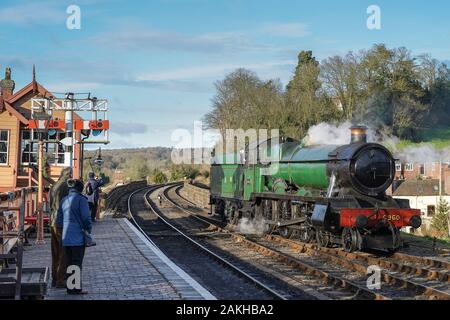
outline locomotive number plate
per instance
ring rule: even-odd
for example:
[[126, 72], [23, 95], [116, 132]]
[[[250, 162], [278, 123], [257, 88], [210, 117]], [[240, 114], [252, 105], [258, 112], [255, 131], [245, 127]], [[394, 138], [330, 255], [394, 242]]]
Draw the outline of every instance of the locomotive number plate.
[[388, 221], [399, 221], [401, 220], [401, 216], [399, 215], [387, 215], [384, 217], [386, 217]]

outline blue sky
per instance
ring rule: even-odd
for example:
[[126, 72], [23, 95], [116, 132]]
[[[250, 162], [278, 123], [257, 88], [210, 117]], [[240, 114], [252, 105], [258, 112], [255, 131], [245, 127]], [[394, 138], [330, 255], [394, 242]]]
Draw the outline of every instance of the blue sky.
[[[278, 78], [285, 84], [289, 81], [296, 64], [296, 56], [300, 50], [311, 50], [319, 60], [351, 50], [367, 49], [375, 43], [385, 43], [390, 47], [404, 46], [412, 50], [414, 54], [429, 53], [439, 60], [450, 60], [450, 24], [448, 20], [450, 1], [382, 1], [348, 0], [344, 1], [260, 0], [162, 0], [141, 1], [104, 0], [12, 1], [0, 0], [0, 71], [10, 65], [18, 89], [30, 81], [32, 65], [36, 64], [38, 81], [52, 92], [92, 92], [94, 96], [110, 99], [111, 148], [176, 145], [176, 141], [171, 141], [171, 133], [178, 128], [193, 129], [193, 121], [200, 120], [209, 109], [214, 92], [214, 82], [240, 66], [255, 71], [262, 79]], [[382, 30], [367, 30], [367, 7], [373, 3], [381, 8]], [[81, 8], [81, 30], [66, 29], [67, 8], [72, 3]]]

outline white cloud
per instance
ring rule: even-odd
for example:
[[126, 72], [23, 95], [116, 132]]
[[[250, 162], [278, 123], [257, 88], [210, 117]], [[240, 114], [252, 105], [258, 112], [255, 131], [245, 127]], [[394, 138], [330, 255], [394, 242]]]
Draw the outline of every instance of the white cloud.
[[0, 25], [5, 24], [10, 24], [25, 25], [38, 23], [43, 24], [59, 23], [65, 21], [67, 16], [65, 12], [65, 6], [57, 7], [55, 3], [37, 1], [8, 7], [4, 7], [0, 9]]
[[288, 66], [295, 66], [295, 60], [285, 60], [283, 61], [252, 63], [237, 63], [213, 64], [189, 67], [169, 70], [143, 74], [137, 77], [137, 81], [164, 81], [183, 80], [203, 78], [215, 78], [220, 77], [238, 68], [245, 68], [256, 72], [261, 71], [273, 71], [280, 68]]
[[268, 34], [276, 37], [295, 38], [300, 38], [309, 35], [306, 24], [298, 22], [293, 23], [269, 23], [257, 26], [253, 29], [224, 32], [214, 32], [195, 34], [190, 34], [182, 32], [167, 30], [153, 29], [143, 25], [135, 25], [125, 24], [118, 26], [114, 32], [109, 32], [95, 37], [91, 40], [104, 45], [119, 48], [125, 50], [154, 50], [177, 51], [212, 53], [226, 53], [230, 52], [235, 53], [263, 50], [278, 50], [279, 48], [269, 44], [255, 41], [254, 38], [259, 36]]
[[127, 122], [113, 121], [111, 127], [111, 132], [112, 132], [121, 136], [129, 136], [133, 134], [143, 134], [147, 133], [148, 129], [148, 128], [147, 124], [136, 122], [131, 121]]
[[296, 38], [300, 38], [308, 36], [310, 33], [307, 29], [306, 24], [298, 22], [293, 23], [272, 23], [266, 24], [261, 28], [264, 33], [279, 37]]
[[93, 82], [60, 82], [56, 83], [52, 83], [44, 84], [47, 90], [51, 92], [62, 92], [60, 93], [69, 92], [89, 92], [93, 89], [97, 88], [101, 86], [101, 83]]
[[101, 44], [128, 50], [136, 49], [176, 51], [216, 53], [248, 51], [264, 49], [270, 47], [265, 45], [254, 43], [241, 32], [225, 32], [197, 34], [187, 34], [178, 32], [162, 30], [150, 29], [143, 27], [133, 27], [125, 26], [118, 31], [97, 36], [93, 40]]

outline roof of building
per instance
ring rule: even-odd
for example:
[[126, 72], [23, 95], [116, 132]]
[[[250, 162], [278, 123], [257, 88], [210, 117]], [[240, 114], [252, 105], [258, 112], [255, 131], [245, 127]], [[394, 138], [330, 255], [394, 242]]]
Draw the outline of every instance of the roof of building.
[[[439, 179], [427, 179], [425, 180], [406, 180], [394, 191], [393, 196], [439, 196], [440, 191], [439, 188]], [[444, 185], [442, 185], [442, 189], [443, 195], [445, 189]], [[441, 183], [444, 184], [444, 182]]]
[[24, 124], [27, 125], [31, 116], [31, 111], [25, 108], [20, 107], [15, 105], [18, 101], [29, 94], [39, 95], [50, 98], [54, 96], [45, 88], [36, 81], [35, 69], [33, 65], [33, 77], [30, 83], [7, 98], [0, 96], [0, 113], [5, 109], [17, 118]]

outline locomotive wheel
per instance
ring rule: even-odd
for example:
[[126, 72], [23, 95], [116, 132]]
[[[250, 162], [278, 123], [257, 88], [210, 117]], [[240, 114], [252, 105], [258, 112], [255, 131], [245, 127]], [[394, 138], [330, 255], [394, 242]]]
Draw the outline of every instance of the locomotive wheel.
[[282, 237], [288, 239], [292, 237], [293, 231], [291, 228], [285, 227], [281, 227], [280, 229], [279, 227], [279, 232]]
[[393, 247], [388, 249], [388, 252], [393, 253], [397, 251], [400, 248], [401, 244], [401, 238], [399, 230], [391, 225], [390, 225], [389, 229], [390, 229], [392, 236]]
[[316, 231], [316, 239], [319, 246], [323, 247], [327, 247], [330, 245], [331, 241], [330, 237], [328, 233], [323, 231]]
[[303, 226], [302, 230], [300, 230], [298, 231], [299, 237], [302, 242], [309, 243], [313, 241], [316, 237], [315, 232], [313, 228], [309, 226]]
[[346, 252], [352, 252], [359, 249], [359, 237], [356, 230], [353, 228], [344, 228], [343, 232], [342, 233], [342, 241], [343, 247]]
[[[276, 217], [276, 212], [277, 211], [273, 210], [273, 204], [271, 200], [263, 200], [262, 202], [262, 206], [263, 218], [266, 220], [277, 220]], [[266, 232], [270, 234], [271, 233], [274, 231], [275, 227], [275, 225], [273, 225], [266, 223]]]
[[237, 223], [237, 218], [239, 214], [237, 209], [235, 208], [231, 202], [227, 202], [225, 205], [225, 211], [226, 219], [227, 219], [229, 223], [233, 225]]
[[255, 219], [262, 220], [260, 219], [264, 219], [263, 208], [263, 201], [262, 201], [258, 203], [257, 202], [254, 208]]
[[[287, 220], [291, 220], [292, 216], [292, 210], [291, 205], [289, 201], [278, 201], [277, 206], [278, 215], [276, 219], [278, 222], [278, 220], [282, 221]], [[284, 238], [288, 239], [292, 236], [293, 232], [294, 231], [290, 228], [286, 227], [280, 227], [279, 230], [279, 234]]]
[[220, 200], [219, 200], [215, 206], [214, 204], [214, 213], [218, 215], [224, 219], [225, 217], [225, 205], [224, 201]]
[[233, 225], [237, 225], [239, 218], [239, 209], [238, 211], [235, 207], [231, 214], [230, 219], [230, 223]]
[[289, 201], [279, 201], [277, 205], [279, 213], [280, 219], [283, 220], [287, 220], [291, 219], [292, 215], [292, 211], [291, 206]]

